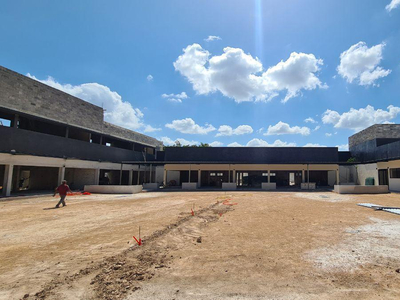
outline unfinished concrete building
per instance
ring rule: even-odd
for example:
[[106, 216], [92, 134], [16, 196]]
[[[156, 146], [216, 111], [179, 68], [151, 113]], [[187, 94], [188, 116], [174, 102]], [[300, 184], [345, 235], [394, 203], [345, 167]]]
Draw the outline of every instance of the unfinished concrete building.
[[[156, 151], [161, 149], [162, 143], [154, 138], [105, 122], [103, 118], [103, 109], [87, 102], [0, 66], [0, 139], [0, 183], [2, 183], [2, 194], [8, 196], [12, 192], [22, 192], [40, 190], [52, 190], [63, 178], [68, 181], [72, 189], [82, 189], [84, 185], [93, 184], [139, 184], [155, 181], [155, 171], [147, 164], [140, 164], [140, 162], [155, 161]], [[136, 161], [136, 164], [120, 164], [125, 161]]]
[[400, 191], [400, 125], [392, 124], [374, 125], [350, 137], [349, 142], [350, 151], [338, 151], [338, 147], [215, 147], [205, 148], [183, 147], [163, 147], [161, 142], [151, 137], [104, 122], [102, 108], [89, 103], [0, 66], [0, 139], [0, 181], [3, 195], [39, 190], [52, 190], [63, 178], [68, 181], [72, 189], [81, 189], [86, 185], [140, 185], [150, 183], [152, 188], [160, 186], [187, 189], [261, 189], [268, 190], [298, 188], [308, 189], [337, 187], [343, 191], [354, 191], [367, 192], [372, 189], [363, 186], [376, 186], [375, 191], [387, 191], [387, 187], [393, 191]]

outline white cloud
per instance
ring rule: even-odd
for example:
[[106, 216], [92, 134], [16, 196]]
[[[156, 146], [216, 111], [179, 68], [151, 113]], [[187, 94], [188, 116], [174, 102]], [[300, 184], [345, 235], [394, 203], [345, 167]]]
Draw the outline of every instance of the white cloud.
[[318, 87], [323, 88], [328, 87], [321, 83], [316, 74], [320, 70], [319, 66], [323, 64], [322, 60], [317, 58], [312, 54], [299, 53], [293, 52], [286, 61], [282, 61], [262, 73], [263, 67], [258, 58], [254, 58], [249, 54], [244, 53], [243, 49], [227, 47], [223, 49], [223, 54], [210, 57], [210, 53], [198, 44], [192, 44], [183, 49], [183, 52], [174, 63], [175, 70], [179, 71], [193, 86], [193, 89], [199, 94], [208, 94], [218, 91], [237, 102], [250, 101], [267, 101], [277, 96], [280, 91], [286, 91], [286, 95], [283, 102], [287, 101], [291, 98], [299, 95], [302, 90], [312, 90]]
[[229, 147], [242, 147], [244, 146], [236, 142], [234, 142], [227, 145]]
[[267, 132], [263, 134], [266, 135], [273, 135], [294, 134], [300, 134], [305, 136], [310, 134], [310, 129], [307, 127], [302, 127], [296, 126], [290, 127], [290, 125], [281, 121], [279, 121], [276, 125], [272, 126], [270, 125], [267, 130]]
[[149, 74], [147, 77], [148, 82], [149, 81], [153, 81], [153, 79], [154, 79], [152, 75]]
[[271, 144], [261, 139], [255, 138], [251, 140], [245, 145], [248, 147], [295, 147], [296, 145], [296, 143], [290, 143], [284, 142], [278, 139], [279, 140], [276, 140]]
[[166, 98], [168, 101], [173, 102], [181, 103], [183, 99], [187, 99], [188, 97], [186, 93], [184, 92], [179, 93], [181, 94], [162, 94], [161, 96], [162, 98]]
[[223, 143], [218, 141], [213, 141], [215, 142], [211, 142], [209, 145], [213, 147], [222, 147], [223, 145]]
[[182, 138], [178, 138], [175, 140], [170, 139], [172, 138], [166, 137], [162, 137], [158, 139], [161, 141], [162, 141], [165, 146], [172, 146], [176, 144], [176, 141], [180, 141], [179, 142], [182, 146], [187, 145], [197, 145], [200, 143], [197, 141], [189, 141]]
[[366, 108], [362, 108], [358, 109], [351, 108], [350, 111], [340, 114], [338, 112], [327, 109], [322, 116], [322, 120], [324, 124], [333, 124], [335, 128], [342, 128], [351, 129], [357, 131], [364, 129], [372, 125], [377, 124], [382, 124], [388, 122], [393, 119], [397, 117], [400, 112], [400, 107], [396, 107], [392, 105], [389, 105], [386, 110], [379, 109], [375, 110], [372, 106], [368, 105]]
[[310, 118], [306, 118], [304, 121], [307, 123], [314, 123], [314, 124], [318, 122], [313, 119], [314, 118], [308, 117]]
[[209, 42], [210, 42], [218, 40], [222, 40], [219, 36], [215, 36], [211, 35], [209, 36], [205, 39], [204, 40], [204, 41]]
[[131, 103], [122, 100], [122, 98], [116, 91], [111, 91], [109, 87], [96, 83], [86, 83], [78, 85], [64, 84], [57, 82], [54, 78], [50, 77], [44, 80], [40, 80], [28, 73], [27, 76], [38, 81], [57, 89], [96, 105], [105, 108], [104, 116], [105, 120], [111, 123], [130, 129], [136, 130], [144, 126], [143, 121], [143, 113], [138, 109], [132, 107]]
[[321, 145], [317, 143], [308, 143], [302, 147], [328, 147], [325, 145]]
[[318, 125], [312, 130], [315, 131], [316, 131], [320, 129], [321, 127], [322, 126]]
[[330, 137], [333, 135], [330, 133], [325, 133], [325, 136]]
[[177, 120], [173, 120], [172, 123], [171, 123], [164, 125], [168, 128], [173, 129], [182, 133], [189, 134], [200, 134], [204, 135], [207, 134], [212, 131], [216, 130], [217, 129], [210, 124], [205, 124], [205, 126], [204, 127], [197, 124], [196, 124], [194, 120], [190, 118], [184, 118], [186, 119]]
[[386, 6], [386, 10], [389, 12], [394, 9], [398, 7], [400, 4], [400, 0], [391, 0], [391, 2]]
[[357, 81], [359, 85], [367, 86], [368, 85], [378, 85], [374, 82], [380, 78], [384, 77], [390, 74], [392, 70], [385, 70], [381, 67], [379, 65], [382, 59], [382, 52], [385, 46], [384, 43], [379, 44], [372, 47], [368, 48], [365, 42], [359, 42], [340, 54], [340, 64], [337, 69], [338, 73], [350, 83]]
[[151, 132], [160, 131], [163, 129], [159, 128], [155, 128], [150, 125], [146, 125], [144, 129], [144, 132]]
[[348, 151], [349, 147], [348, 149], [348, 144], [344, 144], [340, 145], [338, 145], [334, 146], [339, 148], [337, 149], [340, 151]]
[[219, 127], [218, 132], [215, 137], [222, 136], [242, 135], [245, 134], [251, 134], [253, 131], [252, 127], [248, 125], [241, 125], [234, 129], [230, 126], [226, 125], [223, 125]]

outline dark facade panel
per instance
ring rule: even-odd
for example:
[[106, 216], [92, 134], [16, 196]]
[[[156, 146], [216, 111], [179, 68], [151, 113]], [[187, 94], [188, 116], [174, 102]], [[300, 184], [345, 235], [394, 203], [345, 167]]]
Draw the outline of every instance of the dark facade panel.
[[[373, 139], [357, 145], [352, 147], [351, 152], [352, 156], [356, 157], [358, 161], [365, 163], [370, 162], [384, 161], [389, 160], [400, 159], [400, 141], [397, 141], [385, 144], [381, 144], [378, 139]], [[380, 146], [377, 145], [380, 144]]]
[[400, 139], [400, 124], [375, 124], [349, 137], [349, 147], [350, 151], [353, 151], [353, 147], [368, 141], [378, 139]]
[[339, 150], [338, 155], [339, 162], [347, 162], [352, 156], [350, 151], [340, 151]]
[[[104, 161], [120, 163], [124, 161], [144, 161], [143, 153], [134, 151], [100, 145], [72, 139], [19, 129], [0, 126], [0, 152], [5, 153], [11, 153], [11, 150], [15, 150], [17, 154], [22, 154], [40, 156], [63, 158], [71, 158], [95, 161]], [[154, 156], [147, 154], [146, 159], [148, 161], [154, 160]]]
[[338, 149], [334, 147], [302, 148], [303, 147], [211, 147], [207, 148], [175, 147], [167, 147], [165, 150], [165, 162], [194, 162], [203, 163], [201, 162], [242, 163], [273, 164], [292, 164], [315, 163], [338, 163]]

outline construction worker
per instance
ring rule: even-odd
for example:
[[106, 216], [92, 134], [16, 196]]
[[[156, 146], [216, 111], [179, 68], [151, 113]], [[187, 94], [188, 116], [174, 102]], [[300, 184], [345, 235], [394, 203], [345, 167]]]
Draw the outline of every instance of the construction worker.
[[62, 204], [64, 208], [64, 206], [66, 206], [65, 200], [67, 193], [68, 192], [72, 192], [67, 184], [67, 181], [65, 180], [63, 180], [61, 185], [56, 188], [53, 197], [58, 193], [60, 195], [60, 199], [58, 203], [55, 207], [55, 208], [59, 208], [59, 205]]

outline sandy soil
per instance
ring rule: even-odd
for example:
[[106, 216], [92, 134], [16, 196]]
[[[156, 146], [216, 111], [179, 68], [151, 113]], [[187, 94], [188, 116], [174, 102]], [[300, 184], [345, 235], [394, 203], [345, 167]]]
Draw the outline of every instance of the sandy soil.
[[[339, 195], [328, 192], [162, 192], [133, 195], [99, 195], [69, 197], [66, 208], [48, 209], [55, 205], [54, 198], [46, 197], [0, 202], [0, 299], [19, 299], [25, 296], [30, 299], [268, 299], [336, 299], [342, 297], [356, 299], [400, 299], [400, 216], [357, 206], [356, 203], [365, 202], [400, 207], [400, 195]], [[144, 244], [138, 247], [131, 236], [136, 234], [140, 225]], [[195, 203], [195, 216], [189, 212]]]

